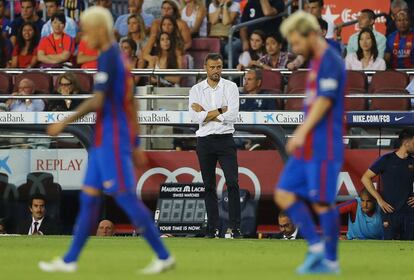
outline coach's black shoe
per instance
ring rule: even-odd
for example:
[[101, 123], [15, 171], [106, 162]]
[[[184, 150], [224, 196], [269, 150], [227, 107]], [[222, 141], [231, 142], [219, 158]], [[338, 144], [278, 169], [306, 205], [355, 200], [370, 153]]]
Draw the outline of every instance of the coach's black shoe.
[[217, 229], [212, 232], [208, 232], [205, 236], [205, 238], [211, 238], [209, 239], [218, 238], [220, 237], [219, 232], [219, 230]]

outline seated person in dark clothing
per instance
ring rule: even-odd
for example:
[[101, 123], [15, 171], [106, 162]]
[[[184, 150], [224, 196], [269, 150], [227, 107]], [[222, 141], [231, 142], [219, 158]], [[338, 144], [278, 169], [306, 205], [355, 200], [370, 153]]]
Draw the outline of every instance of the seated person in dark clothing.
[[[62, 74], [58, 77], [57, 82], [57, 94], [62, 94], [60, 95], [67, 96], [73, 94], [78, 94], [80, 90], [79, 91], [79, 86], [76, 78], [73, 73], [69, 72]], [[82, 99], [55, 99], [51, 100], [50, 99], [47, 107], [47, 111], [72, 111], [81, 103]]]
[[298, 229], [292, 222], [288, 216], [285, 212], [281, 211], [278, 216], [278, 223], [280, 231], [280, 232], [272, 236], [272, 238], [286, 240], [304, 239], [299, 235]]
[[29, 201], [29, 209], [31, 213], [31, 217], [28, 219], [23, 221], [18, 225], [17, 230], [17, 234], [30, 235], [55, 235], [60, 234], [58, 223], [52, 218], [46, 214], [46, 210], [45, 206], [46, 204], [46, 200], [44, 196], [40, 194], [34, 194]]
[[381, 213], [381, 209], [372, 195], [365, 189], [364, 189], [357, 198], [340, 204], [337, 207], [340, 214], [347, 214], [348, 218], [348, 231], [346, 237], [348, 240], [359, 239], [383, 239], [383, 234]]
[[[239, 111], [263, 111], [276, 110], [276, 103], [275, 99], [250, 99], [240, 98], [240, 106]], [[253, 94], [251, 95], [264, 94], [261, 90], [262, 78], [262, 70], [249, 70], [245, 75], [243, 92], [240, 94]]]
[[0, 219], [0, 235], [3, 234], [7, 234], [6, 226], [6, 222], [5, 219]]

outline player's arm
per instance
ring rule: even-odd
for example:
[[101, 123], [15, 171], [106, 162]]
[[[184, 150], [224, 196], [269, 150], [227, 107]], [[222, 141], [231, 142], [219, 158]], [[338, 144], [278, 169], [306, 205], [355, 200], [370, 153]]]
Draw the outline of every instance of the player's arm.
[[330, 98], [323, 96], [318, 96], [308, 113], [307, 117], [303, 123], [296, 129], [294, 133], [294, 137], [289, 141], [286, 147], [288, 153], [290, 154], [294, 152], [298, 147], [302, 147], [308, 134], [320, 121], [325, 115], [332, 106], [333, 102]]
[[394, 208], [384, 200], [376, 189], [373, 183], [373, 178], [377, 176], [377, 174], [370, 169], [368, 169], [363, 175], [361, 179], [362, 184], [363, 184], [368, 191], [376, 200], [378, 204], [385, 213], [390, 213], [394, 212]]
[[270, 4], [269, 0], [260, 0], [260, 3], [264, 16], [272, 16], [276, 15], [279, 11], [274, 7]]

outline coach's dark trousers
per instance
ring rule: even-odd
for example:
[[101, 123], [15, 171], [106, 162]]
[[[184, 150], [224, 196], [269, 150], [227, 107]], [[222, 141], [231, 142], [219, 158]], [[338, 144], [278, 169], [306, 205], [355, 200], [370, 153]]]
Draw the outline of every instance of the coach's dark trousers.
[[217, 134], [204, 137], [198, 137], [197, 146], [197, 153], [202, 175], [203, 182], [206, 188], [206, 195], [205, 200], [208, 219], [208, 228], [209, 232], [213, 232], [214, 230], [219, 228], [219, 221], [218, 200], [216, 186], [216, 174], [215, 170], [218, 161], [223, 171], [228, 191], [229, 203], [229, 227], [233, 229], [240, 229], [240, 219], [241, 221], [240, 198], [238, 180], [237, 148], [232, 134], [224, 134], [222, 135]]

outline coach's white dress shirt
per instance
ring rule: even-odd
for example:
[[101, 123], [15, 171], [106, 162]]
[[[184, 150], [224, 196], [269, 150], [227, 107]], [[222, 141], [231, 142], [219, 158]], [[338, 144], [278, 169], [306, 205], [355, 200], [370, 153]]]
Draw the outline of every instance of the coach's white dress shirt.
[[[221, 78], [219, 82], [215, 88], [213, 88], [204, 80], [191, 88], [189, 94], [189, 110], [192, 122], [199, 124], [199, 128], [196, 133], [197, 137], [202, 137], [213, 134], [230, 134], [234, 132], [234, 123], [236, 122], [239, 112], [239, 91], [237, 86], [234, 82]], [[209, 111], [211, 111], [228, 106], [228, 111], [216, 117], [222, 122], [211, 121], [207, 123], [204, 121]], [[203, 107], [205, 111], [199, 112], [195, 112], [191, 107], [192, 103], [197, 103]]]
[[38, 232], [44, 218], [41, 219], [36, 221], [32, 216], [32, 220], [31, 227], [29, 229], [28, 235], [33, 235], [35, 228], [35, 224], [33, 223], [37, 222], [38, 223], [37, 226], [37, 230]]

